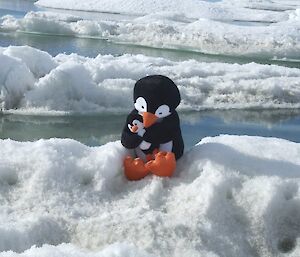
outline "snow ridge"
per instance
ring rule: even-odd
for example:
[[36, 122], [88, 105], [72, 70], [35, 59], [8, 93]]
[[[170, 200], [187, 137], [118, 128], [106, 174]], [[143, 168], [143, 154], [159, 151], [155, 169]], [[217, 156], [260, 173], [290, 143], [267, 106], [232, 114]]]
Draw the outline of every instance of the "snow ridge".
[[135, 81], [145, 76], [153, 74], [162, 74], [168, 76], [175, 81], [179, 88], [182, 98], [182, 102], [178, 109], [185, 110], [222, 109], [237, 108], [241, 109], [254, 108], [300, 108], [300, 70], [272, 65], [261, 65], [253, 63], [241, 65], [235, 64], [209, 63], [203, 63], [192, 60], [181, 62], [176, 62], [161, 58], [148, 57], [141, 55], [124, 55], [116, 57], [109, 55], [99, 55], [95, 58], [87, 58], [74, 54], [68, 55], [60, 54], [54, 58], [45, 52], [27, 46], [19, 47], [9, 46], [11, 47], [0, 49], [0, 90], [7, 110], [27, 113], [64, 112], [62, 113], [77, 112], [85, 113], [94, 112], [122, 112], [129, 111], [132, 107], [132, 92]]

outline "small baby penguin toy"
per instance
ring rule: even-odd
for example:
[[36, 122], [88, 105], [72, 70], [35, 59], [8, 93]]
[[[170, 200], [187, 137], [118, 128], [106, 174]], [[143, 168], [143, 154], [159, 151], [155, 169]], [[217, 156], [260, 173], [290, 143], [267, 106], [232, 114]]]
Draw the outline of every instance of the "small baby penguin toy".
[[134, 105], [135, 109], [127, 116], [127, 120], [122, 133], [121, 141], [123, 146], [128, 149], [134, 149], [136, 157], [127, 156], [124, 161], [124, 166], [125, 176], [130, 180], [139, 180], [151, 173], [163, 177], [171, 177], [176, 167], [176, 161], [183, 155], [184, 145], [181, 133], [179, 117], [175, 109], [179, 104], [181, 100], [179, 90], [173, 81], [167, 77], [160, 75], [151, 75], [143, 78], [137, 81], [134, 88]]

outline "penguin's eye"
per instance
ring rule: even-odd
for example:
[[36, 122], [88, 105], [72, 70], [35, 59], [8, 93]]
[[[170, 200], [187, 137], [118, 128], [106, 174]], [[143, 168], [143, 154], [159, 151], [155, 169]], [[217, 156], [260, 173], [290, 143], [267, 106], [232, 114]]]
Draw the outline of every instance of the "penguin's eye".
[[138, 125], [138, 120], [133, 120], [133, 123], [132, 124], [136, 126]]
[[171, 113], [170, 114], [170, 110], [169, 106], [165, 105], [161, 105], [156, 111], [155, 114], [157, 117], [162, 118], [169, 116]]
[[142, 97], [138, 97], [140, 98], [137, 98], [135, 103], [134, 106], [137, 111], [142, 112], [147, 112], [147, 105], [146, 100]]

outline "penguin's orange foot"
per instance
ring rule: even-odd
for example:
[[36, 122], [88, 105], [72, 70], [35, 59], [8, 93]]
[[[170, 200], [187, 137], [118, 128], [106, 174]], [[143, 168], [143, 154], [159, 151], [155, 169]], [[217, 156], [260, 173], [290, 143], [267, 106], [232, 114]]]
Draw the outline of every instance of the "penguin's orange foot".
[[124, 168], [125, 176], [126, 176], [128, 180], [139, 180], [143, 178], [149, 174], [149, 172], [146, 168], [144, 162], [139, 158], [134, 159], [130, 156], [127, 156], [124, 161]]
[[147, 154], [146, 157], [146, 162], [148, 162], [152, 160], [154, 160], [153, 155], [151, 154]]
[[155, 156], [155, 160], [149, 161], [145, 164], [146, 169], [150, 170], [152, 173], [158, 176], [165, 177], [169, 177], [173, 174], [176, 167], [176, 161], [174, 153], [170, 152], [160, 152]]
[[147, 154], [146, 157], [146, 162], [150, 161], [155, 159], [155, 155], [160, 151], [158, 149], [154, 149], [152, 153], [153, 154]]

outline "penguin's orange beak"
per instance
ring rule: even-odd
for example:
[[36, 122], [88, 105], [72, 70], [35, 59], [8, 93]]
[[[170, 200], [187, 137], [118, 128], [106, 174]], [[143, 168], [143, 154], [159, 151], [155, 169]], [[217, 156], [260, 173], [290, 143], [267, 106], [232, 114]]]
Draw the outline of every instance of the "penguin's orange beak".
[[154, 124], [158, 118], [157, 116], [149, 112], [145, 112], [141, 115], [143, 115], [143, 124], [145, 128], [147, 128]]
[[138, 129], [138, 126], [134, 125], [135, 126], [132, 126], [130, 130], [134, 133], [136, 133]]

